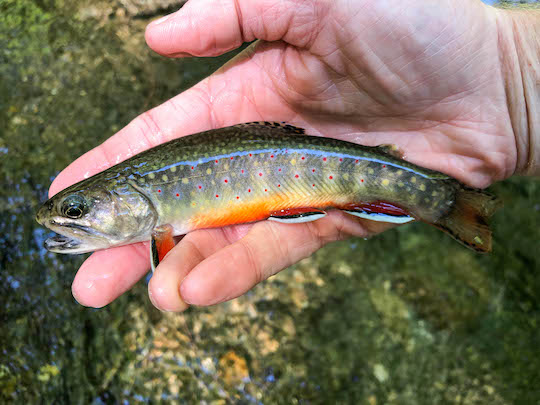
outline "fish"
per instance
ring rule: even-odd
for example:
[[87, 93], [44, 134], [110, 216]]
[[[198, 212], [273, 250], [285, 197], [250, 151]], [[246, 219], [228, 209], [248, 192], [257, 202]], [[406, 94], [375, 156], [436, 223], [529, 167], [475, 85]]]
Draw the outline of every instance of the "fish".
[[45, 240], [45, 246], [50, 252], [78, 254], [150, 240], [151, 264], [153, 270], [174, 245], [173, 237], [186, 234], [194, 230], [267, 220], [288, 224], [302, 223], [322, 219], [332, 208], [363, 219], [398, 224], [421, 221], [439, 228], [470, 249], [483, 253], [491, 251], [492, 237], [487, 220], [501, 205], [498, 198], [482, 190], [469, 187], [448, 175], [413, 164], [403, 159], [403, 154], [393, 145], [365, 146], [332, 138], [307, 135], [303, 128], [280, 122], [252, 122], [202, 132], [175, 139], [142, 152], [91, 177], [85, 179], [57, 193], [40, 207], [36, 216], [37, 222], [60, 235]]

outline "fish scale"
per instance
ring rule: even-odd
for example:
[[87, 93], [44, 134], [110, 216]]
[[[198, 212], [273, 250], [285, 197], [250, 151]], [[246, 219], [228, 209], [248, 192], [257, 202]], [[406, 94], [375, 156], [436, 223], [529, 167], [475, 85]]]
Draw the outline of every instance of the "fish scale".
[[[187, 182], [172, 182], [170, 188], [161, 183], [155, 184], [147, 181], [149, 195], [155, 196], [153, 203], [160, 214], [161, 222], [173, 224], [177, 233], [184, 233], [190, 230], [191, 225], [177, 219], [184, 217], [193, 218], [190, 222], [199, 221], [198, 225], [208, 227], [229, 225], [220, 218], [228, 217], [228, 211], [248, 203], [256, 203], [260, 205], [260, 215], [255, 219], [263, 219], [272, 211], [299, 206], [320, 206], [322, 201], [330, 201], [345, 204], [359, 186], [343, 163], [337, 164], [340, 158], [336, 156], [326, 157], [325, 168], [319, 152], [306, 151], [298, 152], [288, 147], [286, 154], [284, 149], [265, 152], [253, 149], [254, 153], [234, 156], [233, 164], [227, 163], [229, 170], [220, 169], [224, 162], [230, 160], [229, 155], [198, 165], [193, 172], [194, 176]], [[208, 222], [200, 220], [200, 216], [208, 209], [212, 209], [214, 220]], [[176, 189], [181, 189], [182, 199], [176, 196]], [[206, 175], [197, 177], [197, 170]], [[343, 174], [347, 174], [349, 181], [343, 179]], [[176, 206], [175, 210], [165, 210]], [[372, 183], [368, 180], [365, 187]], [[177, 215], [182, 211], [185, 215]]]
[[280, 123], [258, 122], [207, 131], [173, 140], [143, 152], [64, 190], [45, 203], [38, 213], [38, 221], [65, 236], [50, 240], [49, 247], [58, 252], [75, 253], [148, 240], [156, 229], [168, 231], [155, 233], [181, 235], [196, 229], [210, 228], [269, 219], [293, 223], [322, 218], [326, 209], [338, 209], [365, 219], [398, 223], [421, 220], [442, 229], [464, 244], [478, 251], [488, 251], [491, 245], [491, 235], [485, 221], [498, 207], [498, 200], [485, 192], [468, 188], [449, 176], [406, 162], [392, 146], [369, 147], [329, 138], [306, 135], [303, 129]]

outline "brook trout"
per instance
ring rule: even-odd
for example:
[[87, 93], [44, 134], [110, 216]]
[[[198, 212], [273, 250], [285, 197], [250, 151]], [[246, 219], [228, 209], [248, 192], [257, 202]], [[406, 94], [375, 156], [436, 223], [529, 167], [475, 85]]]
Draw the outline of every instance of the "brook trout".
[[302, 128], [280, 123], [256, 122], [207, 131], [173, 140], [138, 154], [102, 172], [68, 187], [45, 202], [37, 214], [37, 222], [62, 235], [46, 240], [45, 247], [51, 251], [61, 253], [80, 253], [151, 240], [153, 266], [173, 247], [172, 237], [202, 228], [210, 228], [269, 219], [284, 223], [296, 223], [316, 220], [325, 216], [328, 209], [337, 209], [364, 219], [402, 224], [416, 220], [424, 221], [444, 231], [466, 246], [480, 252], [488, 252], [491, 248], [491, 233], [485, 220], [499, 207], [499, 200], [483, 191], [467, 187], [447, 175], [420, 167], [403, 160], [392, 146], [369, 147], [334, 139], [306, 135]]

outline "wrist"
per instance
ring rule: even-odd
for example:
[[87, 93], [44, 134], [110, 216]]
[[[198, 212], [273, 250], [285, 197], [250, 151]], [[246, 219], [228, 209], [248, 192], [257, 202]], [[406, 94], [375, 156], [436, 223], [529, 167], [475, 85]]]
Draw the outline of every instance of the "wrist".
[[540, 175], [540, 10], [519, 11], [515, 10], [497, 10], [498, 17], [500, 60], [504, 76], [508, 110], [515, 138], [517, 154], [515, 174], [532, 175]]

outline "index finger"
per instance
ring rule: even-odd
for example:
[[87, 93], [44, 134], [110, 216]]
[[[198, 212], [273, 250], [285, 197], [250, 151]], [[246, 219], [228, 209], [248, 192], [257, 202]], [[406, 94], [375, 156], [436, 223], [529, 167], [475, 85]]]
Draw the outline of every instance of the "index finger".
[[209, 102], [211, 95], [209, 87], [209, 80], [205, 80], [193, 88], [188, 90], [163, 104], [138, 116], [125, 127], [100, 145], [81, 156], [72, 163], [57, 176], [51, 186], [49, 192], [50, 196], [78, 181], [91, 176], [136, 154], [177, 137], [211, 128], [215, 125], [216, 119]]
[[186, 133], [199, 131], [211, 127], [209, 109], [205, 106], [200, 96], [196, 97], [194, 93], [202, 93], [205, 84], [201, 83], [197, 88], [190, 89], [175, 99], [169, 100], [163, 104], [138, 116], [125, 127], [100, 145], [81, 156], [72, 163], [57, 176], [50, 187], [49, 197], [70, 185], [85, 178], [89, 177], [134, 155], [159, 144], [167, 141]]
[[[53, 182], [49, 191], [50, 196], [78, 181], [91, 176], [128, 158], [145, 150], [178, 137], [202, 131], [226, 126], [241, 122], [255, 121], [263, 118], [285, 120], [290, 119], [293, 112], [272, 89], [272, 82], [260, 67], [262, 61], [258, 59], [269, 56], [257, 54], [251, 57], [251, 50], [247, 49], [222, 69], [175, 97], [137, 117], [123, 129], [103, 143], [77, 159], [59, 174]], [[275, 52], [268, 57], [276, 56]]]

